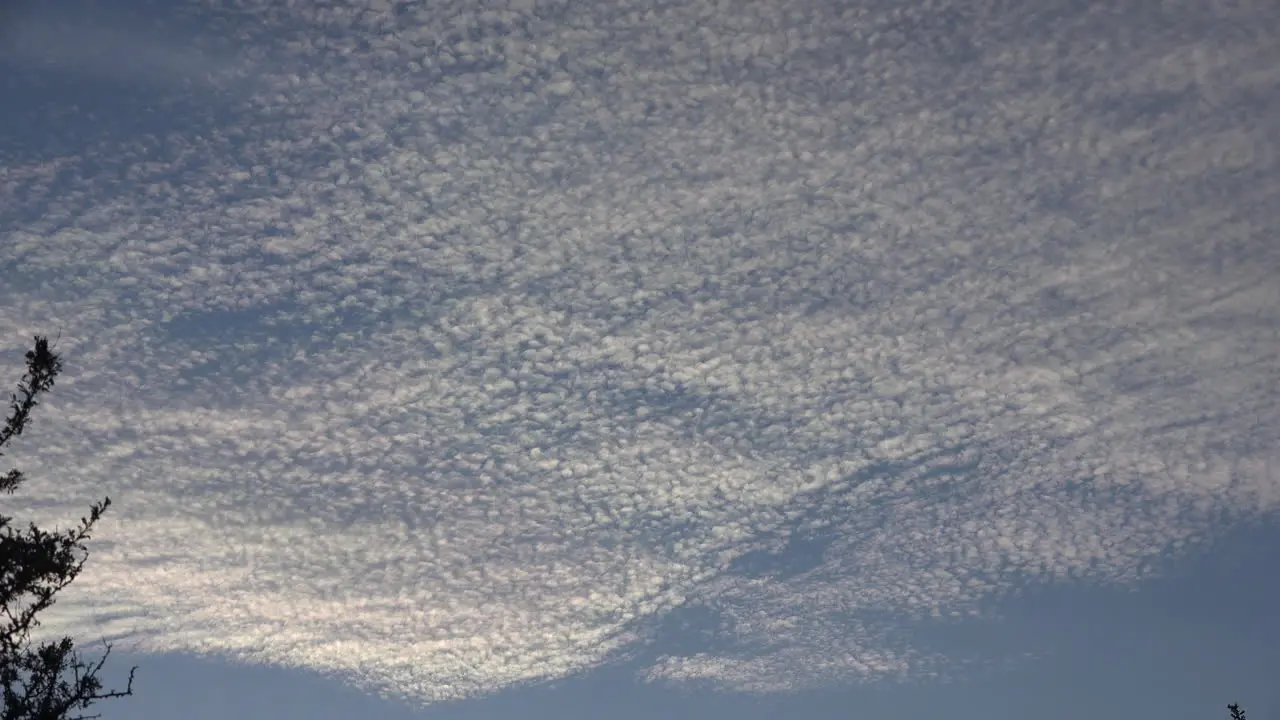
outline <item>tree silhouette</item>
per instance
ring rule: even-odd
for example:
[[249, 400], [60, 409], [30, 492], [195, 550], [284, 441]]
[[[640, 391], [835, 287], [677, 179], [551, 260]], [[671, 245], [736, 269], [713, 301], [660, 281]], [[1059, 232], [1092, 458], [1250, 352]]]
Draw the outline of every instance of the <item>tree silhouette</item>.
[[1226, 705], [1231, 715], [1231, 720], [1245, 720], [1245, 711], [1236, 703]]
[[[76, 651], [71, 638], [34, 645], [30, 633], [41, 624], [37, 616], [55, 603], [55, 596], [80, 574], [89, 551], [84, 546], [92, 528], [110, 504], [109, 498], [91, 506], [89, 514], [72, 530], [47, 532], [30, 523], [26, 530], [14, 530], [11, 517], [0, 514], [0, 690], [3, 694], [2, 720], [85, 720], [100, 716], [72, 714], [100, 700], [131, 695], [135, 667], [130, 671], [128, 685], [124, 690], [103, 692], [101, 682], [97, 676], [110, 653], [110, 644], [98, 662], [85, 662]], [[51, 390], [62, 365], [59, 357], [50, 350], [47, 338], [35, 336], [35, 349], [26, 353], [27, 372], [19, 384], [19, 394], [11, 394], [11, 413], [0, 433], [0, 449], [23, 433], [40, 394]], [[0, 493], [13, 494], [27, 478], [16, 468], [0, 476]]]

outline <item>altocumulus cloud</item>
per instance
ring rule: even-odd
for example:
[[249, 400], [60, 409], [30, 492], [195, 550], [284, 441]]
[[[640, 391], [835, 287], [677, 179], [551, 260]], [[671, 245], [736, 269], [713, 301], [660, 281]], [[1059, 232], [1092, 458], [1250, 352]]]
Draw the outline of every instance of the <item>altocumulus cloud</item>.
[[[318, 669], [419, 701], [462, 697], [641, 657], [646, 678], [766, 692], [862, 679], [944, 673], [962, 659], [934, 656], [898, 630], [933, 617], [972, 614], [1029, 582], [1136, 583], [1161, 558], [1211, 537], [1222, 518], [1263, 517], [1280, 506], [1280, 282], [1278, 162], [1280, 22], [1268, 3], [944, 2], [402, 2], [245, 3], [228, 27], [250, 51], [227, 73], [255, 79], [230, 120], [164, 136], [119, 137], [63, 153], [25, 154], [0, 169], [0, 331], [18, 368], [18, 339], [59, 329], [69, 368], [19, 463], [39, 480], [17, 499], [34, 518], [65, 521], [105, 491], [117, 502], [99, 534], [92, 566], [61, 604], [50, 631], [102, 632], [150, 651], [182, 650]], [[717, 627], [697, 653], [650, 648], [666, 617], [693, 607], [713, 614]], [[175, 70], [125, 64], [120, 71], [162, 80]]]

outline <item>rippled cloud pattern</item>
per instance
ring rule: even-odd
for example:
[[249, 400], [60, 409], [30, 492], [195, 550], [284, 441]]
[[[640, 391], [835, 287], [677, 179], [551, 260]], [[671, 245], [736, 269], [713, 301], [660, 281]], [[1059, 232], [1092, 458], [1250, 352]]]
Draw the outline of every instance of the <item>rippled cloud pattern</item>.
[[[12, 373], [31, 334], [57, 334], [68, 371], [12, 459], [35, 479], [15, 500], [27, 517], [65, 523], [103, 493], [113, 497], [90, 564], [47, 628], [120, 638], [147, 652], [181, 650], [338, 673], [353, 683], [426, 702], [472, 696], [643, 657], [643, 679], [767, 693], [889, 677], [951, 676], [979, 658], [947, 657], [912, 643], [907, 628], [977, 613], [1027, 584], [1131, 584], [1231, 522], [1275, 514], [1280, 504], [1280, 20], [1270, 2], [744, 2], [603, 0], [187, 2], [161, 13], [176, 29], [122, 19], [65, 27], [29, 8], [4, 19], [15, 38], [0, 60], [25, 69], [29, 99], [48, 87], [109, 89], [54, 118], [58, 99], [33, 101], [0, 146], [0, 334]], [[699, 637], [669, 643], [670, 618], [698, 617]]]

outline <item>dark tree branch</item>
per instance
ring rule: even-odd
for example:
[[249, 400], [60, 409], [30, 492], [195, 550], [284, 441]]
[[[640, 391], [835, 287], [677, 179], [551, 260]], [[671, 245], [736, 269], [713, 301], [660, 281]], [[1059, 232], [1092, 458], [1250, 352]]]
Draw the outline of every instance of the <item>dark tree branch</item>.
[[[26, 530], [16, 530], [11, 518], [0, 515], [0, 704], [0, 720], [90, 720], [100, 715], [72, 715], [73, 711], [87, 709], [97, 701], [132, 695], [136, 666], [130, 670], [127, 686], [122, 690], [105, 691], [98, 676], [112, 650], [104, 637], [105, 652], [97, 662], [85, 662], [76, 651], [71, 637], [33, 646], [30, 635], [40, 624], [38, 616], [55, 603], [57, 594], [73, 582], [82, 571], [89, 554], [85, 544], [98, 520], [110, 505], [110, 498], [106, 498], [90, 507], [90, 512], [71, 530], [49, 533], [30, 523]], [[41, 394], [52, 389], [62, 365], [45, 338], [35, 337], [35, 348], [26, 354], [27, 370], [11, 400], [9, 417], [0, 432], [0, 448], [24, 433]], [[11, 495], [25, 482], [25, 476], [16, 469], [0, 476], [0, 491]]]

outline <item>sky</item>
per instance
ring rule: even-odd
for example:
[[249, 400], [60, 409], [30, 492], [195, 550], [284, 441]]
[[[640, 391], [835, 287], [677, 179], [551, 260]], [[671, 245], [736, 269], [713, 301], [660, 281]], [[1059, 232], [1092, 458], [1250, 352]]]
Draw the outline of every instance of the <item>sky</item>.
[[45, 619], [45, 632], [114, 642], [108, 682], [138, 664], [137, 696], [97, 706], [105, 718], [700, 718], [1212, 718], [1238, 700], [1255, 720], [1280, 720], [1280, 306], [1280, 9], [1272, 2], [684, 0], [326, 0], [11, 1], [0, 10], [0, 364], [16, 383], [33, 334], [52, 337], [67, 369], [8, 459], [32, 478], [5, 512], [64, 528], [109, 494], [86, 570]]

